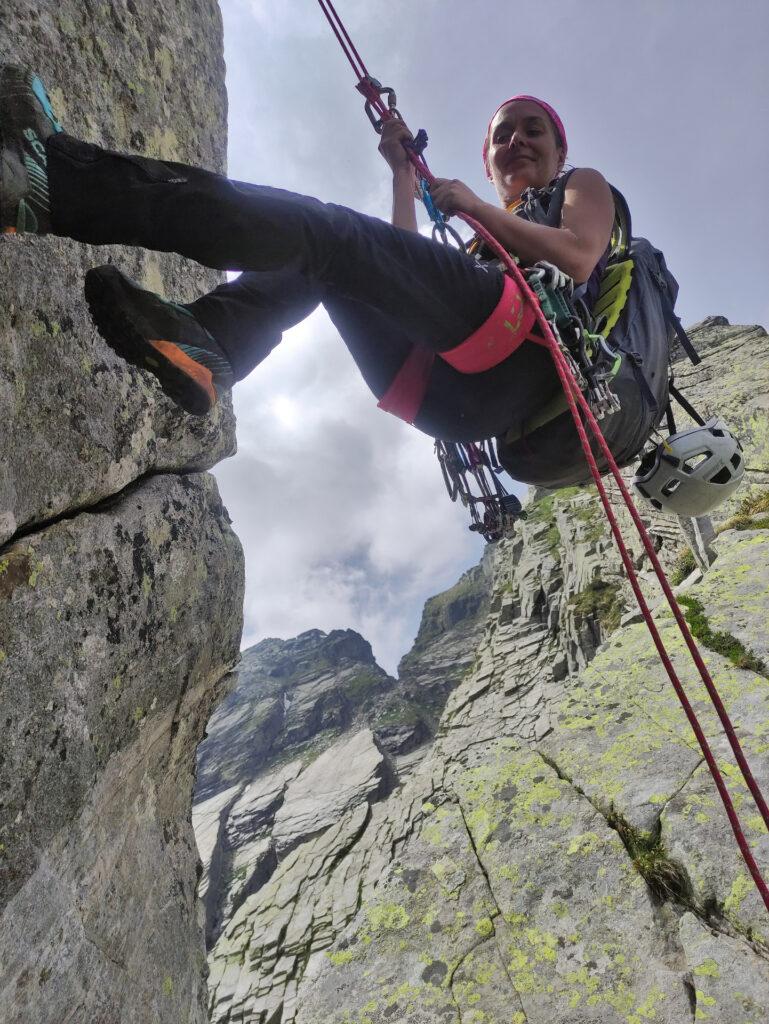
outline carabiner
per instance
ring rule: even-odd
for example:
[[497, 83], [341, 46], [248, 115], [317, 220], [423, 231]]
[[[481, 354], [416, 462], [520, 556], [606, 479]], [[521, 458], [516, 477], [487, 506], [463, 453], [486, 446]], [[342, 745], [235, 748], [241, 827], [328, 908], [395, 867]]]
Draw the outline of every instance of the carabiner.
[[382, 86], [380, 82], [371, 76], [369, 76], [360, 80], [356, 86], [357, 90], [363, 94], [366, 99], [364, 110], [376, 132], [381, 135], [385, 120], [384, 116], [376, 117], [373, 107], [374, 102], [381, 102], [381, 97], [386, 96], [390, 116], [402, 120], [401, 116], [396, 106], [397, 102], [395, 91], [390, 87]]
[[442, 224], [433, 223], [432, 236], [433, 241], [440, 241], [441, 244], [448, 245], [450, 244], [448, 235], [456, 244], [457, 248], [461, 251], [466, 252], [466, 246], [464, 241], [455, 229], [444, 221]]

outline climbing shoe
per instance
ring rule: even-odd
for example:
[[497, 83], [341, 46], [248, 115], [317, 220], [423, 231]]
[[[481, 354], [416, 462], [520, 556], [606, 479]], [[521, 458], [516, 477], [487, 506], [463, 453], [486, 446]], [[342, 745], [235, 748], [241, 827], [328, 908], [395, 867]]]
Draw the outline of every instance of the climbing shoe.
[[9, 234], [28, 232], [43, 234], [51, 231], [50, 201], [47, 168], [46, 140], [52, 135], [62, 130], [52, 111], [50, 100], [40, 78], [29, 70], [4, 63], [0, 68], [0, 233]]
[[212, 409], [221, 390], [231, 388], [234, 381], [231, 367], [225, 355], [211, 335], [188, 310], [140, 287], [110, 264], [89, 270], [85, 279], [85, 296], [98, 331], [112, 349], [133, 365], [154, 373], [163, 389], [178, 405], [193, 415], [204, 415]]

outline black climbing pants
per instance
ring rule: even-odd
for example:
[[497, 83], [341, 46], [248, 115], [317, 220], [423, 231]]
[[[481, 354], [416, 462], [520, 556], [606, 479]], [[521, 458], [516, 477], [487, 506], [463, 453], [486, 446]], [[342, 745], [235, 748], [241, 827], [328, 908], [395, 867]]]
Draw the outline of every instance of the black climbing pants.
[[[503, 276], [496, 267], [484, 267], [463, 253], [349, 209], [276, 189], [233, 181], [197, 168], [110, 152], [61, 133], [49, 139], [47, 150], [54, 232], [88, 244], [123, 244], [179, 254], [218, 270], [243, 270], [241, 276], [188, 306], [228, 355], [237, 379], [245, 377], [280, 340], [282, 331], [302, 320], [322, 301], [375, 396], [382, 397], [415, 344], [440, 352], [458, 345], [487, 319], [501, 296]], [[527, 344], [495, 368], [478, 374], [463, 374], [436, 358], [426, 396], [415, 425], [429, 434], [451, 440], [469, 440], [492, 436], [529, 417], [558, 387], [548, 354], [538, 346]]]

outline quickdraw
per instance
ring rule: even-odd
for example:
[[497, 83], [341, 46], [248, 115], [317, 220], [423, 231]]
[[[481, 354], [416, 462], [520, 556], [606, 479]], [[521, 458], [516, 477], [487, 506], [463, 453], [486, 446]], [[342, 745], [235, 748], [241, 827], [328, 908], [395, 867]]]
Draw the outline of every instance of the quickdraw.
[[[469, 509], [472, 521], [469, 530], [480, 533], [488, 543], [496, 541], [511, 533], [515, 522], [527, 517], [518, 498], [506, 490], [498, 478], [499, 474], [503, 471], [497, 460], [493, 445], [489, 442], [462, 443], [437, 440], [434, 447], [450, 499], [454, 502], [459, 500], [463, 506]], [[474, 494], [471, 479], [480, 493]]]
[[[662, 567], [651, 539], [642, 521], [615, 460], [604, 438], [590, 404], [573, 372], [570, 354], [558, 337], [557, 315], [554, 330], [524, 274], [510, 255], [484, 226], [469, 215], [457, 215], [490, 247], [532, 305], [542, 336], [535, 341], [548, 349], [566, 397], [582, 447], [634, 595], [660, 658], [702, 752], [724, 807], [738, 847], [768, 912], [769, 908], [769, 891], [747, 841], [730, 794], [708, 741], [673, 665], [642, 591], [633, 561], [623, 537], [599, 470], [585, 426], [586, 422], [620, 492], [682, 636], [718, 716], [740, 771], [766, 827], [769, 832], [769, 808], [748, 764], [733, 725], [691, 633]], [[381, 94], [391, 95], [386, 89], [375, 93], [376, 85], [361, 87], [369, 75], [330, 0], [318, 1], [359, 80], [358, 87], [382, 119], [394, 116], [381, 100]], [[430, 185], [433, 177], [422, 156], [410, 150], [409, 156], [418, 173]]]

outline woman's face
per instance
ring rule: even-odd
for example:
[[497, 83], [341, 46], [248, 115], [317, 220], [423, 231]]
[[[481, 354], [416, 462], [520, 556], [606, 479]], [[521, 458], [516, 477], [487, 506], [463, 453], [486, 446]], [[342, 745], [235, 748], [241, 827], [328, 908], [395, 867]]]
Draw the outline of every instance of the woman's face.
[[551, 120], [539, 105], [527, 100], [517, 100], [503, 106], [494, 117], [490, 130], [487, 157], [492, 181], [502, 203], [506, 205], [518, 198], [527, 187], [543, 188], [558, 174], [564, 163], [564, 153]]

